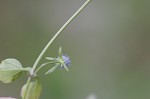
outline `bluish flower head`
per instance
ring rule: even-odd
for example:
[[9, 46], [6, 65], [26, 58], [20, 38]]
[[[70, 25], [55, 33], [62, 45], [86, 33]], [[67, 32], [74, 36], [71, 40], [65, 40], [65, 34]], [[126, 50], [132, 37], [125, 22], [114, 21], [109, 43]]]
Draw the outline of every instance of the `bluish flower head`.
[[68, 67], [70, 66], [71, 62], [70, 57], [66, 55], [61, 55], [63, 56], [59, 56], [57, 59], [57, 60], [60, 65], [60, 67], [68, 71], [69, 71]]
[[[55, 64], [54, 68], [51, 69], [53, 70], [48, 71], [48, 73], [55, 70], [57, 66], [58, 67], [59, 67], [68, 71], [69, 71], [68, 67], [71, 65], [71, 61], [69, 56], [62, 54], [62, 48], [60, 47], [58, 51], [58, 57], [57, 58], [47, 57], [46, 58], [46, 59], [51, 61], [51, 62]], [[47, 74], [47, 73], [46, 72], [46, 74]]]
[[66, 66], [68, 67], [71, 63], [70, 57], [66, 55], [62, 55], [62, 58]]

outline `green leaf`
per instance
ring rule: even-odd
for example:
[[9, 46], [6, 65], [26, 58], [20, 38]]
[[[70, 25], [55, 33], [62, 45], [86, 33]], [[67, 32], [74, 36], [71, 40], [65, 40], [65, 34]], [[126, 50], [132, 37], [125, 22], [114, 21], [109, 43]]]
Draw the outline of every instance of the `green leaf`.
[[59, 56], [62, 57], [62, 48], [60, 47], [58, 51]]
[[[28, 90], [26, 94], [26, 98], [24, 99], [39, 99], [40, 96], [42, 91], [42, 86], [39, 81], [39, 80], [36, 79], [35, 81], [31, 82], [30, 83], [28, 87]], [[27, 85], [26, 83], [22, 88], [21, 93], [21, 97], [23, 97], [25, 93]]]
[[58, 63], [57, 65], [48, 70], [45, 74], [46, 75], [51, 73], [56, 70], [59, 65]]
[[1, 62], [0, 67], [0, 81], [2, 81], [4, 83], [9, 83], [15, 80], [20, 77], [20, 76], [22, 72], [23, 71], [27, 71], [30, 69], [28, 68], [22, 68], [22, 67], [21, 63], [17, 60], [12, 58], [8, 58], [10, 59], [6, 59]]
[[63, 66], [66, 71], [69, 71], [68, 67], [64, 64]]
[[45, 57], [46, 59], [51, 61], [54, 60], [55, 60], [55, 58], [49, 57]]

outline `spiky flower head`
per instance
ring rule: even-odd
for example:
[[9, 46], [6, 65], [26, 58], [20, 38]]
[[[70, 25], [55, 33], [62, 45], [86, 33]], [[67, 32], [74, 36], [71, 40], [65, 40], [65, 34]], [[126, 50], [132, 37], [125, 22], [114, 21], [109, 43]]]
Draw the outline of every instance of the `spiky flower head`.
[[46, 59], [52, 61], [49, 63], [53, 63], [54, 65], [54, 67], [53, 67], [46, 72], [45, 74], [47, 74], [51, 73], [59, 67], [68, 71], [69, 71], [68, 67], [71, 65], [71, 61], [69, 56], [62, 54], [62, 51], [61, 46], [58, 51], [58, 57], [57, 58], [47, 57], [46, 58]]
[[58, 56], [57, 60], [59, 63], [61, 68], [63, 68], [68, 71], [69, 71], [68, 66], [72, 65], [71, 64], [71, 61], [69, 56], [62, 54], [62, 51], [61, 46], [58, 51], [59, 55], [59, 58]]
[[62, 56], [57, 58], [57, 60], [59, 63], [61, 68], [63, 68], [68, 71], [69, 71], [68, 67], [70, 66], [71, 62], [70, 57], [66, 55], [62, 55]]
[[62, 59], [63, 59], [65, 64], [67, 67], [70, 66], [71, 62], [70, 57], [66, 55], [62, 55]]

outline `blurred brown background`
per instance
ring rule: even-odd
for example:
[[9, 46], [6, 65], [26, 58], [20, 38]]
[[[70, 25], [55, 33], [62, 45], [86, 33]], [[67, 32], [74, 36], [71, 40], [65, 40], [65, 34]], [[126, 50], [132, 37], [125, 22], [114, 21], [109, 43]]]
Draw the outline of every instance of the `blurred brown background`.
[[[63, 32], [55, 41], [45, 56], [51, 56], [56, 57], [58, 48], [61, 46], [64, 52], [70, 56], [71, 56], [72, 65], [69, 72], [58, 70], [50, 75], [43, 77], [42, 73], [46, 72], [43, 70], [40, 75], [40, 79], [43, 86], [43, 91], [40, 99], [85, 99], [90, 94], [95, 94], [98, 99], [150, 99], [150, 10], [150, 0], [93, 0], [83, 11]], [[24, 66], [32, 66], [36, 58], [47, 43], [57, 31], [68, 19], [86, 0], [0, 0], [0, 60], [12, 57], [18, 59]], [[0, 83], [0, 96], [10, 96], [20, 98], [20, 94], [21, 86], [26, 82], [27, 76], [23, 75], [18, 80], [8, 85]]]

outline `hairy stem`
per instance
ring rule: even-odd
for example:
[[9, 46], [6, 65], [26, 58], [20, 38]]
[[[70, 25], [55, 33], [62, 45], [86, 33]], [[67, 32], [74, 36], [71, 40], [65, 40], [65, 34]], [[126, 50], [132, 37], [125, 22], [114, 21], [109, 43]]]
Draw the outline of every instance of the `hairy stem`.
[[39, 55], [34, 64], [31, 72], [34, 73], [34, 71], [36, 68], [36, 67], [45, 53], [50, 46], [53, 42], [58, 36], [69, 24], [76, 16], [80, 13], [91, 0], [88, 0], [75, 12], [69, 19], [59, 30], [48, 43]]
[[[82, 10], [87, 6], [85, 5], [89, 5], [87, 4], [92, 0], [88, 0], [75, 12], [69, 19], [59, 30], [48, 43], [39, 55], [34, 64], [31, 70], [30, 75], [34, 75], [35, 70], [38, 64], [42, 58], [45, 53], [53, 42], [59, 35], [69, 24]], [[26, 99], [26, 95], [28, 90], [29, 85], [31, 81], [31, 77], [29, 77], [27, 83], [27, 87], [25, 93], [23, 97], [23, 99]], [[40, 66], [39, 70], [41, 68]]]

